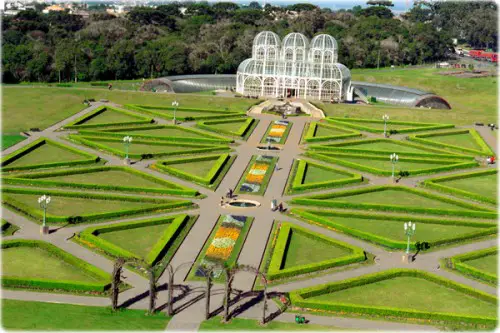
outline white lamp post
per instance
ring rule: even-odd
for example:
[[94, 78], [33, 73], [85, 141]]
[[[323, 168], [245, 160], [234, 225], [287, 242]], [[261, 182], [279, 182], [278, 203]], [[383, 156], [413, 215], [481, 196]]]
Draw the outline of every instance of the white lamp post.
[[389, 119], [389, 117], [386, 113], [385, 116], [384, 114], [382, 118], [384, 121], [384, 137], [387, 137], [386, 128], [387, 122]]
[[129, 153], [129, 148], [131, 144], [132, 140], [132, 137], [130, 136], [125, 136], [123, 139], [124, 144], [125, 146], [125, 150], [126, 156], [124, 162], [124, 164], [128, 165], [130, 164]]
[[48, 206], [51, 201], [51, 197], [46, 195], [42, 195], [42, 196], [38, 198], [38, 202], [40, 206], [43, 210], [43, 219], [41, 231], [41, 234], [48, 234], [49, 232], [49, 228], [50, 227], [46, 226], [46, 211]]
[[412, 223], [411, 221], [407, 223], [405, 221], [404, 226], [405, 234], [407, 237], [407, 246], [406, 253], [408, 256], [410, 249], [410, 239], [415, 233], [416, 223]]
[[172, 105], [174, 108], [174, 113], [173, 122], [175, 126], [176, 123], [176, 112], [177, 108], [179, 105], [180, 104], [176, 101], [174, 101], [173, 103], [172, 101]]
[[399, 158], [400, 157], [396, 154], [394, 153], [390, 155], [390, 159], [392, 163], [392, 178], [394, 182], [395, 165], [397, 162]]

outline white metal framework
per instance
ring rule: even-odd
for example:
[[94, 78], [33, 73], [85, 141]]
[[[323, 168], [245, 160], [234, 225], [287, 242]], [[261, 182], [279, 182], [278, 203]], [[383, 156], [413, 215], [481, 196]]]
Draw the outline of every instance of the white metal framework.
[[271, 97], [291, 97], [339, 102], [344, 101], [351, 82], [351, 75], [348, 68], [337, 62], [338, 56], [338, 46], [336, 41], [332, 36], [325, 34], [316, 35], [310, 42], [305, 36], [299, 33], [289, 33], [281, 42], [278, 35], [269, 31], [262, 31], [254, 39], [252, 50], [252, 57], [243, 61], [238, 67], [236, 84], [238, 92], [244, 95]]

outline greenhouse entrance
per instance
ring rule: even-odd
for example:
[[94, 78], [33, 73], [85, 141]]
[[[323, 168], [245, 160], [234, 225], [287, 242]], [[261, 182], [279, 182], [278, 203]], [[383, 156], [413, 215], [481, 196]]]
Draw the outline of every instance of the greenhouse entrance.
[[286, 97], [288, 98], [297, 97], [297, 89], [287, 89], [287, 92]]

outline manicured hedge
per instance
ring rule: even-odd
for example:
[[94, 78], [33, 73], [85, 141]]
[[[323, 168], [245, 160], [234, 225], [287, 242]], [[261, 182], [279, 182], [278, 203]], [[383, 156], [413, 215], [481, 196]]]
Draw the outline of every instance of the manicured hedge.
[[[134, 113], [108, 106], [100, 106], [91, 112], [80, 117], [74, 121], [64, 126], [62, 129], [69, 129], [90, 128], [94, 128], [114, 126], [141, 125], [139, 124], [149, 124], [155, 121], [151, 118], [145, 117]], [[85, 122], [99, 115], [108, 110], [119, 113], [138, 119], [137, 121], [117, 122], [113, 123], [91, 124], [85, 124]]]
[[82, 240], [90, 243], [115, 257], [134, 258], [139, 259], [139, 256], [102, 238], [98, 237], [99, 235], [104, 233], [138, 228], [169, 223], [170, 225], [163, 234], [144, 259], [147, 263], [151, 265], [155, 264], [164, 250], [164, 249], [168, 248], [189, 218], [186, 214], [158, 218], [104, 226], [98, 226], [85, 229], [79, 236]]
[[498, 283], [498, 276], [478, 269], [468, 265], [467, 261], [484, 257], [489, 255], [493, 255], [498, 253], [498, 247], [493, 247], [487, 249], [479, 250], [456, 256], [450, 258], [454, 269], [460, 272], [465, 274], [492, 284], [497, 285]]
[[47, 251], [52, 255], [62, 260], [78, 269], [82, 270], [92, 275], [100, 281], [94, 283], [90, 282], [71, 281], [44, 279], [39, 279], [27, 277], [16, 277], [2, 276], [2, 287], [38, 289], [61, 290], [79, 292], [104, 292], [110, 287], [111, 275], [101, 270], [49, 243], [43, 241], [31, 240], [8, 240], [2, 242], [2, 249], [17, 247], [34, 247], [43, 249]]
[[[233, 136], [237, 136], [244, 137], [248, 132], [248, 131], [256, 121], [254, 118], [247, 118], [242, 121], [239, 117], [235, 119], [214, 120], [208, 121], [200, 121], [196, 123], [196, 126], [202, 129], [207, 130], [212, 132], [221, 133]], [[235, 122], [242, 123], [239, 129], [235, 131], [231, 131], [223, 129], [214, 128], [213, 125], [231, 123]]]
[[[408, 139], [414, 141], [429, 145], [434, 146], [441, 148], [446, 148], [451, 149], [465, 153], [470, 154], [488, 156], [495, 155], [491, 149], [475, 129], [458, 129], [460, 130], [446, 131], [447, 132], [430, 133], [414, 135], [409, 136]], [[457, 134], [469, 134], [473, 137], [475, 141], [481, 148], [481, 150], [472, 149], [454, 145], [436, 142], [431, 139], [436, 136], [451, 135], [455, 135]]]
[[496, 204], [497, 200], [475, 193], [450, 187], [439, 183], [448, 181], [461, 179], [472, 178], [479, 176], [486, 175], [497, 174], [499, 170], [495, 169], [490, 169], [482, 171], [465, 173], [455, 175], [439, 177], [426, 180], [423, 182], [423, 186], [435, 189], [439, 191], [469, 198], [487, 203]]
[[[218, 110], [202, 109], [184, 108], [181, 107], [176, 109], [179, 111], [185, 111], [200, 112], [207, 113], [206, 117], [197, 115], [190, 117], [183, 117], [176, 115], [176, 119], [184, 121], [199, 120], [206, 120], [223, 117], [243, 117], [247, 114], [243, 112], [230, 111]], [[162, 107], [127, 104], [123, 106], [130, 110], [136, 111], [168, 119], [173, 119], [173, 115], [168, 114], [160, 111], [153, 111], [156, 110], [166, 110], [170, 111], [175, 109], [169, 106]]]
[[468, 315], [451, 313], [430, 312], [418, 310], [411, 310], [396, 308], [377, 306], [348, 304], [333, 302], [308, 300], [308, 298], [363, 285], [398, 277], [413, 277], [422, 278], [473, 297], [495, 304], [499, 301], [496, 297], [469, 287], [437, 276], [423, 271], [404, 269], [393, 269], [376, 273], [337, 282], [296, 290], [289, 295], [293, 306], [309, 309], [316, 309], [328, 311], [369, 315], [386, 316], [432, 320], [458, 323], [463, 322], [487, 325], [496, 325], [497, 319], [493, 317]]
[[[361, 154], [354, 154], [337, 152], [332, 154], [327, 152], [315, 153], [306, 150], [305, 155], [323, 161], [340, 165], [351, 168], [368, 172], [374, 174], [385, 176], [392, 176], [392, 169], [384, 170], [369, 166], [368, 159], [376, 160], [388, 160], [388, 156], [384, 156]], [[439, 165], [433, 168], [411, 170], [408, 171], [410, 176], [449, 171], [465, 168], [470, 168], [475, 167], [479, 164], [473, 160], [466, 161], [460, 160], [461, 161], [443, 160], [451, 164], [443, 165], [435, 156], [433, 159], [429, 158], [428, 159], [420, 158], [403, 157], [399, 159], [402, 161], [420, 163], [425, 162], [431, 164]], [[355, 157], [367, 159], [364, 164], [342, 160], [341, 157]]]
[[[293, 165], [292, 169], [297, 171], [292, 171], [293, 179], [291, 186], [291, 191], [301, 191], [313, 189], [317, 189], [334, 187], [341, 186], [347, 184], [361, 182], [362, 180], [362, 176], [358, 174], [347, 172], [343, 170], [337, 169], [331, 167], [327, 167], [323, 165], [309, 161], [300, 160], [296, 160]], [[306, 174], [307, 170], [307, 165], [310, 165], [327, 170], [329, 170], [343, 174], [348, 178], [336, 180], [332, 180], [307, 184], [302, 184]]]
[[[357, 124], [358, 123], [367, 123], [382, 124], [385, 122], [382, 120], [365, 119], [357, 118], [348, 118], [332, 117], [328, 117], [324, 119], [330, 123], [351, 128], [357, 129], [357, 130], [375, 133], [382, 133], [385, 131], [382, 129], [378, 129], [365, 126], [367, 125]], [[424, 123], [419, 122], [397, 121], [387, 121], [387, 132], [389, 132], [391, 124], [398, 125], [405, 125], [412, 126], [408, 128], [397, 129], [398, 134], [422, 131], [436, 130], [441, 129], [454, 128], [453, 124]]]
[[[389, 248], [402, 250], [407, 248], [407, 244], [404, 239], [396, 240], [380, 236], [343, 225], [329, 219], [322, 217], [325, 216], [353, 217], [353, 213], [345, 213], [337, 211], [330, 211], [323, 213], [320, 211], [307, 211], [300, 209], [292, 208], [291, 213], [307, 222], [316, 224], [365, 240], [385, 246]], [[455, 243], [463, 241], [496, 234], [498, 232], [498, 228], [496, 224], [492, 223], [472, 222], [460, 220], [446, 220], [426, 218], [412, 216], [412, 221], [422, 223], [427, 223], [447, 225], [467, 226], [481, 228], [480, 230], [453, 237], [449, 237], [428, 242], [431, 247], [434, 247], [446, 244]], [[387, 215], [382, 216], [374, 214], [368, 214], [356, 213], [355, 217], [370, 220], [399, 221], [403, 224], [407, 219], [395, 216]], [[411, 242], [410, 248], [415, 251], [415, 244]]]
[[169, 128], [181, 130], [194, 135], [200, 135], [206, 137], [188, 137], [168, 136], [152, 135], [136, 133], [132, 133], [133, 137], [141, 139], [162, 141], [175, 142], [200, 143], [211, 144], [224, 144], [233, 142], [234, 140], [224, 137], [187, 127], [183, 127], [172, 125], [154, 125], [150, 126], [145, 126], [114, 128], [107, 128], [100, 131], [84, 130], [78, 130], [79, 134], [86, 136], [96, 136], [118, 138], [122, 139], [125, 134], [131, 134], [126, 131]]
[[[158, 153], [142, 153], [144, 154], [132, 153], [128, 154], [130, 158], [142, 159], [146, 156], [149, 158], [153, 158], [161, 156], [167, 156], [187, 154], [193, 154], [206, 153], [218, 151], [227, 151], [231, 149], [230, 147], [221, 145], [215, 145], [187, 143], [171, 143], [154, 141], [140, 140], [134, 140], [132, 144], [143, 144], [163, 146], [180, 146], [187, 147], [185, 151], [160, 152]], [[96, 149], [102, 151], [108, 152], [121, 157], [125, 157], [126, 156], [125, 152], [105, 145], [105, 142], [123, 142], [119, 139], [96, 137], [91, 137], [76, 135], [68, 135], [69, 139]], [[95, 141], [97, 141], [103, 142], [101, 143]]]
[[[172, 159], [165, 161], [157, 161], [152, 167], [159, 170], [164, 171], [175, 176], [208, 186], [210, 186], [219, 175], [224, 166], [228, 163], [230, 159], [230, 155], [226, 153], [226, 154], [209, 155], [197, 157], [189, 158]], [[211, 169], [205, 177], [201, 177], [170, 167], [168, 165], [194, 162], [212, 160], [216, 160], [214, 159], [218, 159]]]
[[142, 202], [148, 204], [152, 204], [156, 203], [157, 205], [150, 207], [109, 212], [89, 214], [78, 216], [57, 216], [50, 214], [50, 210], [46, 217], [46, 221], [52, 223], [78, 223], [96, 221], [100, 220], [152, 212], [160, 212], [182, 207], [187, 207], [192, 205], [192, 201], [182, 200], [170, 200], [162, 198], [139, 197], [137, 196], [102, 194], [79, 192], [71, 192], [51, 190], [28, 189], [22, 188], [7, 188], [5, 186], [2, 190], [3, 195], [2, 200], [3, 204], [33, 219], [38, 222], [43, 218], [43, 212], [39, 209], [28, 206], [10, 197], [7, 193], [31, 194], [40, 195], [44, 194], [52, 196], [83, 198], [105, 200], [115, 200], [135, 202]]
[[[3, 178], [4, 184], [17, 185], [37, 186], [44, 187], [63, 187], [80, 188], [96, 190], [105, 190], [147, 193], [157, 193], [173, 195], [193, 197], [197, 195], [199, 191], [173, 183], [151, 175], [141, 171], [132, 168], [117, 166], [101, 166], [99, 167], [93, 167], [77, 169], [73, 169], [58, 171], [50, 171], [34, 173], [16, 174], [13, 176]], [[55, 177], [95, 172], [98, 171], [123, 171], [143, 178], [158, 184], [168, 186], [161, 188], [153, 188], [133, 186], [123, 186], [119, 184], [111, 185], [84, 183], [76, 183], [53, 180], [39, 180], [39, 178], [50, 177]]]
[[[359, 132], [345, 129], [340, 127], [316, 122], [313, 122], [309, 124], [307, 131], [304, 136], [304, 141], [308, 143], [318, 142], [321, 141], [338, 140], [356, 137], [360, 137], [363, 135]], [[343, 134], [317, 137], [315, 136], [318, 126], [320, 126], [331, 129], [335, 130], [339, 130], [348, 132], [349, 133]]]
[[[498, 215], [496, 211], [473, 204], [464, 202], [416, 189], [407, 187], [385, 185], [383, 186], [373, 186], [349, 190], [345, 190], [332, 193], [292, 198], [291, 203], [295, 204], [327, 207], [332, 208], [345, 208], [352, 209], [375, 210], [389, 211], [411, 213], [419, 213], [445, 215], [451, 215], [488, 218], [496, 219]], [[405, 191], [443, 202], [451, 203], [470, 210], [463, 210], [417, 207], [413, 207], [400, 205], [360, 203], [352, 203], [348, 201], [333, 201], [327, 200], [333, 198], [347, 197], [354, 195], [387, 190], [388, 189], [399, 191]]]
[[[267, 275], [268, 279], [272, 280], [284, 278], [312, 272], [325, 269], [349, 264], [366, 260], [365, 259], [365, 255], [363, 250], [359, 248], [346, 243], [329, 238], [317, 233], [313, 233], [306, 229], [298, 226], [287, 223], [282, 223], [270, 263], [268, 269]], [[309, 264], [292, 267], [285, 269], [281, 269], [290, 240], [292, 230], [295, 232], [302, 233], [310, 237], [314, 237], [328, 242], [344, 248], [349, 249], [352, 253], [343, 257], [326, 260]]]
[[[40, 138], [16, 151], [3, 157], [1, 161], [2, 172], [9, 171], [26, 170], [31, 169], [44, 168], [88, 164], [92, 164], [98, 162], [100, 158], [97, 156], [79, 150], [45, 138]], [[18, 159], [35, 150], [45, 144], [49, 144], [82, 156], [81, 160], [66, 161], [20, 166], [8, 167], [9, 164]]]
[[387, 150], [376, 150], [365, 148], [355, 148], [360, 143], [365, 144], [381, 142], [387, 142], [404, 147], [409, 147], [423, 150], [428, 152], [414, 153], [416, 152], [404, 152], [405, 156], [424, 158], [429, 158], [443, 160], [473, 160], [472, 156], [460, 154], [461, 153], [452, 153], [448, 151], [412, 143], [411, 142], [377, 138], [377, 139], [352, 140], [335, 143], [309, 145], [307, 149], [318, 151], [323, 151], [335, 153], [350, 153], [359, 154], [382, 155], [386, 157], [388, 154]]

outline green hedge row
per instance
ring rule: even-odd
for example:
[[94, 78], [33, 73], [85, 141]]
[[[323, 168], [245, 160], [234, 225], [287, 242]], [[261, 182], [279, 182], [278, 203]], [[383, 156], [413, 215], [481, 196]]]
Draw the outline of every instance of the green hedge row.
[[467, 261], [481, 258], [490, 255], [494, 255], [498, 253], [498, 247], [493, 247], [491, 248], [485, 249], [471, 252], [453, 257], [450, 258], [453, 266], [456, 270], [460, 272], [465, 274], [470, 275], [478, 279], [497, 285], [498, 283], [498, 276], [495, 274], [489, 273], [478, 269], [471, 266], [466, 263]]
[[[147, 158], [153, 158], [161, 156], [168, 156], [184, 154], [193, 154], [206, 153], [218, 151], [227, 151], [231, 149], [230, 147], [221, 145], [205, 145], [190, 143], [183, 143], [182, 146], [185, 146], [187, 150], [182, 152], [178, 151], [153, 153], [146, 153], [142, 154], [134, 153], [128, 153], [129, 157], [138, 159]], [[98, 150], [108, 152], [121, 157], [125, 157], [126, 156], [125, 152], [105, 145], [92, 140], [97, 140], [103, 142], [123, 142], [119, 139], [96, 137], [90, 137], [70, 134], [68, 138], [74, 141], [88, 146]], [[164, 146], [179, 146], [179, 144], [155, 141], [136, 140], [132, 143]]]
[[[149, 124], [154, 122], [153, 118], [149, 118], [126, 111], [108, 106], [100, 106], [91, 112], [80, 117], [74, 121], [64, 126], [62, 129], [68, 129], [91, 128], [102, 127], [117, 126], [136, 125], [145, 124]], [[108, 110], [120, 113], [127, 116], [138, 119], [137, 121], [117, 122], [113, 123], [91, 124], [86, 124], [84, 123], [101, 114]]]
[[234, 142], [234, 140], [213, 134], [210, 134], [204, 131], [200, 131], [189, 127], [183, 127], [172, 125], [154, 125], [152, 126], [148, 126], [116, 128], [107, 128], [100, 131], [83, 130], [79, 130], [79, 134], [86, 136], [97, 136], [117, 138], [122, 138], [124, 135], [131, 134], [126, 131], [143, 130], [151, 130], [165, 128], [170, 128], [183, 131], [196, 135], [205, 136], [203, 137], [189, 137], [167, 136], [152, 135], [136, 133], [132, 133], [133, 137], [141, 139], [174, 142], [200, 143], [211, 144], [225, 144]]
[[[380, 236], [367, 232], [356, 229], [350, 228], [342, 224], [338, 224], [331, 220], [323, 217], [320, 215], [327, 215], [316, 211], [313, 213], [299, 209], [292, 208], [291, 213], [303, 219], [308, 222], [312, 222], [344, 233], [365, 240], [385, 246], [389, 248], [405, 250], [408, 244], [403, 240], [396, 240]], [[458, 236], [453, 237], [449, 237], [428, 242], [432, 248], [444, 244], [455, 243], [498, 233], [498, 228], [496, 224], [458, 221], [435, 220], [416, 217], [412, 217], [412, 221], [416, 222], [449, 225], [456, 225], [482, 228], [481, 230], [472, 232]], [[356, 214], [356, 218], [364, 218], [368, 220], [388, 220], [406, 222], [406, 219], [392, 216], [364, 215]], [[352, 217], [352, 213], [342, 213], [329, 211], [328, 215], [333, 216]], [[416, 250], [414, 242], [410, 246], [411, 250]]]
[[455, 195], [466, 197], [476, 200], [488, 203], [495, 204], [498, 202], [495, 199], [475, 193], [450, 187], [439, 183], [453, 180], [464, 179], [478, 176], [495, 174], [499, 173], [497, 169], [488, 169], [488, 170], [476, 172], [472, 172], [455, 175], [439, 177], [431, 179], [426, 180], [422, 183], [426, 187], [432, 188], [442, 192], [449, 193]]
[[[3, 178], [3, 183], [11, 185], [22, 185], [48, 187], [61, 187], [80, 188], [98, 190], [125, 191], [128, 192], [153, 193], [157, 193], [182, 196], [193, 197], [197, 195], [199, 191], [173, 183], [151, 175], [141, 171], [131, 168], [116, 166], [102, 166], [98, 167], [94, 167], [75, 169], [70, 169], [59, 171], [50, 171], [33, 173], [19, 174], [12, 176]], [[164, 185], [166, 187], [158, 188], [139, 187], [116, 185], [111, 185], [84, 183], [76, 183], [48, 180], [40, 180], [37, 178], [54, 177], [58, 177], [70, 175], [98, 172], [99, 171], [120, 171], [135, 175], [158, 184]]]
[[[255, 118], [249, 118], [242, 120], [238, 118], [236, 119], [215, 120], [207, 121], [200, 121], [196, 123], [196, 126], [202, 129], [218, 133], [222, 133], [233, 136], [238, 136], [243, 137], [255, 121]], [[233, 123], [234, 122], [241, 122], [242, 124], [237, 131], [231, 131], [223, 129], [214, 128], [211, 126], [219, 124]]]
[[[93, 155], [79, 150], [45, 138], [40, 138], [16, 151], [3, 157], [1, 161], [2, 172], [11, 171], [24, 170], [42, 168], [79, 165], [90, 164], [97, 163], [100, 159], [97, 155]], [[35, 150], [45, 144], [47, 144], [55, 146], [59, 148], [67, 150], [73, 153], [81, 155], [83, 158], [80, 160], [67, 161], [48, 163], [9, 167], [8, 165], [18, 159]]]
[[73, 291], [82, 291], [104, 292], [110, 287], [111, 275], [70, 254], [47, 242], [34, 240], [8, 240], [2, 242], [2, 249], [17, 247], [34, 247], [43, 249], [59, 259], [95, 277], [99, 282], [68, 281], [45, 279], [34, 279], [30, 277], [16, 277], [2, 276], [2, 287], [43, 289]]
[[[309, 161], [299, 160], [295, 160], [293, 168], [296, 172], [292, 182], [292, 190], [299, 191], [313, 189], [317, 189], [329, 187], [334, 187], [343, 185], [362, 181], [362, 176], [358, 174], [351, 173], [346, 171], [329, 167], [326, 167], [320, 164]], [[348, 178], [343, 179], [326, 181], [318, 182], [307, 184], [303, 184], [306, 174], [308, 165], [312, 165], [316, 167], [346, 175]]]
[[[360, 132], [347, 130], [346, 129], [335, 126], [314, 122], [310, 123], [306, 133], [305, 132], [304, 141], [310, 143], [322, 141], [335, 140], [345, 139], [350, 138], [357, 137], [361, 137], [362, 135]], [[316, 137], [315, 135], [317, 131], [317, 126], [322, 126], [329, 129], [345, 131], [350, 133], [336, 135]]]
[[[349, 264], [366, 260], [365, 259], [365, 255], [363, 250], [343, 242], [331, 239], [320, 234], [314, 233], [314, 234], [306, 229], [287, 223], [283, 223], [280, 230], [268, 269], [267, 276], [270, 280], [280, 279], [325, 269]], [[297, 266], [285, 269], [282, 269], [291, 237], [291, 232], [296, 232], [304, 234], [308, 237], [312, 237], [349, 249], [352, 253], [343, 257], [326, 260], [319, 262]]]
[[311, 150], [322, 151], [352, 153], [359, 154], [380, 155], [387, 156], [387, 150], [378, 150], [355, 148], [350, 148], [350, 146], [355, 146], [359, 144], [365, 144], [383, 142], [387, 142], [396, 145], [424, 150], [430, 153], [423, 152], [421, 153], [409, 152], [404, 152], [404, 156], [412, 156], [422, 158], [429, 158], [443, 160], [470, 160], [474, 158], [468, 155], [464, 155], [457, 153], [452, 153], [448, 151], [440, 149], [428, 147], [404, 141], [400, 141], [388, 139], [378, 139], [353, 140], [335, 143], [310, 145], [307, 148]]
[[[306, 151], [304, 155], [315, 159], [344, 166], [378, 175], [387, 176], [392, 176], [392, 169], [385, 170], [374, 168], [370, 166], [366, 159], [364, 164], [346, 161], [335, 157], [355, 157], [376, 160], [380, 160], [384, 161], [389, 159], [387, 157], [375, 155], [371, 156], [364, 154], [334, 153], [334, 156], [327, 155], [328, 153], [317, 153]], [[433, 168], [408, 170], [410, 176], [421, 175], [440, 172], [456, 170], [459, 169], [476, 167], [478, 164], [475, 160], [466, 161], [452, 161], [450, 160], [446, 161], [454, 164], [442, 165], [441, 161], [434, 159], [430, 159], [405, 157], [399, 159], [402, 161], [420, 163], [425, 162], [431, 164], [437, 164], [443, 166], [437, 166]]]
[[53, 196], [106, 200], [114, 200], [158, 204], [153, 206], [143, 208], [129, 209], [117, 211], [100, 213], [89, 214], [78, 216], [59, 216], [47, 214], [47, 222], [56, 223], [79, 223], [139, 214], [153, 212], [160, 212], [182, 207], [192, 206], [192, 202], [185, 200], [171, 200], [160, 198], [140, 197], [136, 196], [103, 194], [76, 192], [72, 192], [49, 190], [28, 189], [22, 188], [5, 188], [1, 189], [4, 194], [2, 198], [2, 203], [11, 208], [21, 213], [38, 221], [42, 220], [43, 213], [40, 209], [29, 206], [16, 200], [8, 195], [8, 193], [29, 194], [41, 195], [45, 194]]
[[[154, 168], [164, 171], [175, 176], [208, 186], [210, 186], [218, 176], [220, 172], [224, 166], [228, 161], [230, 157], [227, 153], [226, 154], [208, 155], [199, 157], [175, 159], [166, 161], [158, 161], [154, 164]], [[189, 163], [194, 162], [211, 160], [215, 160], [216, 158], [217, 160], [205, 177], [201, 177], [176, 169], [168, 166], [174, 164]]]
[[[292, 198], [291, 203], [302, 205], [308, 205], [335, 208], [341, 208], [390, 211], [398, 212], [450, 215], [489, 218], [496, 219], [499, 214], [489, 209], [473, 204], [463, 202], [412, 188], [395, 186], [372, 186], [370, 187], [362, 188], [351, 190], [347, 190], [324, 194], [296, 198]], [[346, 201], [331, 201], [327, 199], [346, 197], [359, 194], [368, 193], [387, 190], [388, 189], [399, 191], [404, 191], [432, 199], [453, 204], [471, 210], [456, 210], [436, 208], [415, 207], [399, 205], [362, 203], [357, 203]]]
[[[324, 119], [331, 123], [352, 128], [363, 131], [375, 133], [384, 133], [383, 129], [378, 129], [356, 124], [360, 122], [365, 123], [384, 124], [383, 120], [364, 119], [358, 118], [346, 118], [332, 117], [328, 117]], [[443, 129], [454, 128], [453, 124], [422, 123], [418, 122], [398, 121], [388, 121], [387, 124], [387, 131], [391, 130], [390, 129], [390, 125], [407, 125], [413, 127], [409, 128], [397, 129], [397, 133], [408, 133], [412, 132], [434, 130]]]
[[[459, 130], [450, 131], [435, 133], [428, 133], [424, 134], [412, 135], [408, 137], [409, 140], [418, 142], [429, 145], [434, 146], [441, 148], [446, 148], [456, 150], [464, 153], [488, 156], [495, 155], [491, 149], [475, 129], [461, 129]], [[472, 149], [454, 145], [448, 144], [432, 141], [432, 137], [438, 136], [449, 135], [456, 135], [459, 134], [470, 134], [478, 145], [481, 147], [481, 150]], [[431, 137], [431, 140], [427, 139]]]
[[496, 297], [461, 284], [456, 283], [426, 272], [416, 270], [404, 269], [393, 269], [380, 272], [333, 283], [306, 288], [295, 291], [290, 294], [290, 298], [293, 305], [298, 307], [330, 311], [383, 316], [393, 316], [397, 317], [444, 321], [458, 323], [463, 322], [488, 325], [496, 325], [497, 319], [493, 317], [434, 312], [377, 306], [347, 304], [334, 302], [307, 300], [309, 298], [350, 288], [364, 285], [398, 277], [411, 277], [422, 278], [481, 300], [494, 304], [498, 301]]
[[176, 236], [184, 224], [189, 218], [185, 213], [180, 215], [123, 223], [106, 226], [98, 226], [85, 229], [78, 237], [83, 240], [92, 244], [110, 255], [115, 257], [134, 258], [139, 259], [139, 256], [131, 252], [104, 239], [99, 237], [100, 234], [124, 230], [128, 230], [143, 227], [158, 225], [168, 223], [170, 225], [163, 234], [144, 259], [147, 263], [151, 265], [155, 264], [166, 247], [167, 249], [174, 240]]
[[[247, 114], [243, 112], [230, 111], [216, 110], [200, 109], [182, 108], [177, 108], [177, 111], [185, 111], [200, 112], [207, 113], [206, 117], [197, 115], [190, 117], [183, 117], [176, 115], [176, 119], [184, 121], [199, 120], [206, 120], [223, 117], [243, 117]], [[128, 109], [168, 119], [173, 119], [173, 115], [168, 114], [164, 112], [154, 111], [155, 110], [166, 110], [171, 111], [175, 108], [169, 107], [155, 107], [130, 104], [127, 104], [123, 106]]]

